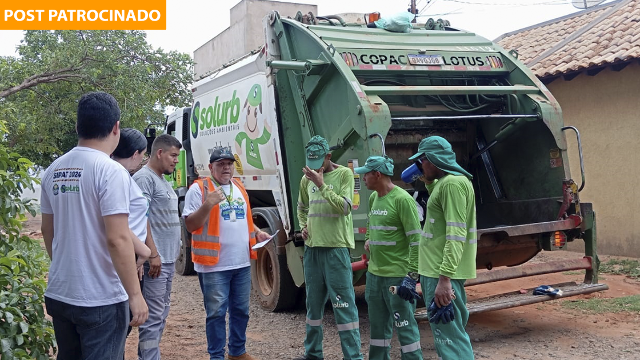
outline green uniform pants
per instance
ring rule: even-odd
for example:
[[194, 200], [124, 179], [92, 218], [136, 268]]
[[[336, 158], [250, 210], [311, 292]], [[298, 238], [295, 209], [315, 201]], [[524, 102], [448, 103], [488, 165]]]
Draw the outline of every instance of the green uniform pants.
[[[433, 334], [436, 351], [440, 359], [445, 360], [473, 360], [474, 356], [469, 336], [466, 332], [465, 328], [469, 317], [469, 313], [466, 307], [466, 294], [464, 288], [464, 284], [465, 280], [459, 280], [451, 279], [451, 283], [452, 287], [455, 292], [456, 298], [453, 302], [454, 308], [455, 319], [447, 324], [438, 323], [438, 324], [429, 323]], [[434, 296], [436, 287], [439, 279], [421, 276], [421, 285], [425, 302], [428, 306]]]
[[309, 359], [324, 359], [322, 347], [323, 335], [322, 321], [325, 305], [329, 299], [334, 309], [334, 314], [340, 338], [343, 355], [345, 360], [362, 360], [358, 310], [355, 303], [355, 297], [349, 250], [344, 248], [305, 247], [303, 262], [306, 287], [306, 301], [307, 315], [306, 319], [305, 356]]
[[396, 327], [399, 340], [402, 360], [423, 360], [418, 326], [414, 316], [416, 305], [404, 300], [398, 296], [393, 294], [389, 290], [389, 286], [398, 286], [402, 283], [403, 277], [381, 277], [367, 272], [365, 296], [368, 306], [370, 326], [370, 343], [369, 360], [391, 360], [390, 353], [393, 328]]

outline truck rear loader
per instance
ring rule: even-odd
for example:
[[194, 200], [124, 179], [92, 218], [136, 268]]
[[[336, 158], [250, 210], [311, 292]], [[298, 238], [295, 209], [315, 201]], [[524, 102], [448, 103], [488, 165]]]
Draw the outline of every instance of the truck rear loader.
[[[230, 147], [236, 155], [236, 175], [247, 188], [256, 224], [272, 234], [279, 230], [278, 236], [261, 250], [252, 265], [252, 282], [263, 308], [270, 311], [286, 310], [300, 301], [300, 289], [304, 284], [302, 257], [304, 246], [296, 214], [299, 186], [305, 159], [304, 145], [314, 134], [326, 137], [332, 149], [332, 161], [353, 169], [364, 163], [368, 156], [386, 154], [396, 161], [394, 182], [412, 194], [419, 205], [429, 197], [422, 181], [406, 184], [400, 180], [400, 172], [412, 163], [407, 159], [416, 151], [419, 141], [429, 135], [441, 135], [452, 144], [459, 164], [472, 173], [477, 205], [478, 243], [477, 262], [478, 278], [468, 281], [465, 286], [571, 270], [586, 270], [583, 283], [552, 284], [563, 291], [563, 297], [605, 290], [608, 286], [597, 283], [596, 216], [591, 203], [580, 202], [579, 193], [585, 185], [579, 130], [564, 125], [560, 105], [539, 79], [517, 58], [517, 51], [506, 51], [498, 45], [475, 34], [452, 27], [441, 19], [414, 26], [410, 33], [396, 33], [366, 26], [366, 15], [320, 16], [298, 14], [294, 19], [281, 18], [276, 11], [264, 18], [264, 46], [199, 79], [193, 86], [193, 107], [179, 109], [167, 118], [166, 132], [174, 134], [183, 144], [180, 161], [173, 179], [182, 209], [187, 187], [198, 177], [211, 176], [207, 167], [210, 153], [218, 147]], [[367, 223], [369, 191], [356, 173], [352, 212], [356, 247], [351, 252], [354, 284], [364, 284], [367, 257], [363, 246]], [[505, 308], [549, 300], [550, 296], [533, 296], [531, 289], [469, 301], [470, 313]], [[564, 249], [567, 243], [581, 238], [585, 245], [585, 257], [532, 265], [526, 263], [540, 252]], [[179, 274], [192, 274], [190, 235], [183, 226], [181, 255], [176, 266]], [[578, 185], [570, 175], [567, 133], [578, 143], [581, 172]]]

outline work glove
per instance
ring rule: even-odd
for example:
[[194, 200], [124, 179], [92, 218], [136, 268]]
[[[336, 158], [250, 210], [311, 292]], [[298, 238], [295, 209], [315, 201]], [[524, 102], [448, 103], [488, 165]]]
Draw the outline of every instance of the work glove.
[[563, 291], [559, 289], [557, 289], [547, 285], [542, 285], [534, 289], [533, 294], [534, 295], [544, 295], [557, 296], [561, 296], [563, 295]]
[[420, 299], [420, 295], [416, 291], [416, 280], [415, 280], [408, 276], [405, 276], [401, 284], [397, 289], [397, 295], [401, 297], [403, 300], [408, 301], [413, 304], [416, 299]]
[[428, 307], [429, 322], [436, 324], [441, 322], [443, 324], [447, 324], [455, 319], [455, 315], [453, 307], [453, 302], [451, 302], [447, 305], [439, 308], [438, 307], [435, 302], [435, 298], [431, 300], [431, 301]]

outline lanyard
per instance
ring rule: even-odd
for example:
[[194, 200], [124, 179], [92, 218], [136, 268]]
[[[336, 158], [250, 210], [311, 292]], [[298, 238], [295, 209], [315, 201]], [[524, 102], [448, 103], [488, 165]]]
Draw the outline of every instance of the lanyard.
[[220, 187], [224, 194], [230, 207], [231, 207], [231, 202], [233, 199], [233, 183], [234, 182], [230, 181], [230, 191], [229, 195], [227, 195], [222, 187], [222, 185], [217, 182], [212, 176], [211, 178], [213, 182], [216, 187]]

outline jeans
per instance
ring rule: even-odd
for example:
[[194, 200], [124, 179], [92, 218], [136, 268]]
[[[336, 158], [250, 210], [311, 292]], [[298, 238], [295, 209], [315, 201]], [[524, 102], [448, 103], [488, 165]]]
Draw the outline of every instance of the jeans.
[[45, 303], [48, 314], [52, 317], [58, 349], [57, 360], [77, 360], [81, 359], [102, 360], [119, 360], [123, 358], [129, 314], [129, 303], [126, 301], [110, 305], [94, 307], [83, 307], [72, 305], [45, 297]]
[[154, 278], [149, 277], [149, 262], [144, 263], [144, 285], [142, 288], [142, 293], [149, 310], [149, 316], [146, 322], [139, 327], [139, 333], [138, 356], [140, 360], [157, 360], [161, 359], [159, 346], [169, 312], [170, 308], [170, 296], [175, 269], [174, 263], [163, 263], [158, 277]]
[[251, 277], [250, 266], [224, 271], [204, 273], [198, 273], [199, 282], [203, 293], [206, 316], [206, 332], [208, 347], [208, 351], [211, 360], [224, 360], [226, 339], [226, 313], [229, 312], [229, 356], [239, 356], [245, 353], [246, 331], [249, 318], [249, 303], [251, 287]]

